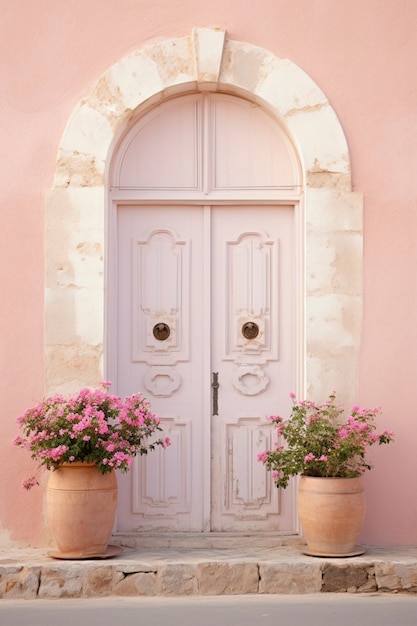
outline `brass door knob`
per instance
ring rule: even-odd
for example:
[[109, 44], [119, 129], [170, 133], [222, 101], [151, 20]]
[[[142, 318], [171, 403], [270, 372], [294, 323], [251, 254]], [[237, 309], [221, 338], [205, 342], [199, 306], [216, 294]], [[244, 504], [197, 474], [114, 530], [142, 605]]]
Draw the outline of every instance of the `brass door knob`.
[[242, 327], [242, 335], [247, 339], [253, 339], [257, 337], [259, 333], [259, 329], [258, 325], [254, 322], [246, 322]]
[[159, 341], [163, 341], [167, 339], [170, 335], [170, 330], [169, 326], [165, 323], [157, 323], [153, 328], [153, 334], [155, 338]]

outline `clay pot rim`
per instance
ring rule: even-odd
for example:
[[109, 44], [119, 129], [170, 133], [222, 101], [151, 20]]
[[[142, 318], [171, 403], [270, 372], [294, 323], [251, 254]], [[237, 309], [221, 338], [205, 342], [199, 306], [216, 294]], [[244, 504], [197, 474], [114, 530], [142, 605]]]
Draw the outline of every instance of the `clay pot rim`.
[[300, 478], [316, 479], [323, 480], [357, 480], [362, 478], [362, 476], [352, 477], [332, 477], [316, 476], [312, 476], [304, 474], [300, 474]]

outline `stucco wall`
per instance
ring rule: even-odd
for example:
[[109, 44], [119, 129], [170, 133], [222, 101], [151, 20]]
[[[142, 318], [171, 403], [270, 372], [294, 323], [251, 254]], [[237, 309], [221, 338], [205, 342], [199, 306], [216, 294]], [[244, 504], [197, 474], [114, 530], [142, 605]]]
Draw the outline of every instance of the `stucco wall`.
[[324, 92], [340, 120], [349, 145], [354, 190], [364, 194], [364, 306], [358, 403], [384, 407], [380, 426], [396, 430], [396, 445], [373, 452], [376, 467], [365, 479], [368, 509], [361, 541], [374, 544], [415, 544], [417, 540], [417, 498], [413, 484], [417, 475], [416, 434], [413, 401], [415, 396], [417, 365], [417, 282], [415, 278], [417, 255], [417, 179], [414, 173], [417, 154], [417, 94], [415, 76], [417, 53], [414, 39], [417, 26], [417, 4], [412, 0], [262, 0], [256, 4], [234, 0], [205, 2], [194, 0], [161, 0], [157, 3], [125, 0], [1, 0], [0, 43], [0, 123], [2, 211], [1, 281], [3, 300], [1, 310], [2, 458], [3, 478], [0, 484], [0, 543], [35, 543], [43, 540], [42, 490], [24, 494], [19, 485], [31, 465], [25, 454], [10, 444], [16, 434], [15, 417], [44, 394], [44, 199], [52, 185], [58, 147], [70, 114], [92, 83], [120, 58], [155, 41], [188, 35], [193, 27], [216, 25], [225, 28], [229, 37], [267, 49], [279, 57], [288, 58], [304, 70]]

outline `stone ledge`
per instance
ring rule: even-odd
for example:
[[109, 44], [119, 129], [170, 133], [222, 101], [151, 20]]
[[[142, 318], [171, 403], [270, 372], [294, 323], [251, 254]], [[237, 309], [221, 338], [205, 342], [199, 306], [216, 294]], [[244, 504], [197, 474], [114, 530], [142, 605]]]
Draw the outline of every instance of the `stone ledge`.
[[20, 549], [0, 550], [0, 599], [68, 598], [116, 596], [159, 596], [259, 594], [309, 594], [319, 592], [363, 593], [368, 592], [417, 593], [417, 548], [369, 548], [364, 555], [352, 558], [321, 558], [305, 556], [298, 545], [289, 546], [232, 548], [202, 549], [191, 548], [127, 549], [119, 556], [105, 560], [63, 561], [49, 557], [46, 550]]

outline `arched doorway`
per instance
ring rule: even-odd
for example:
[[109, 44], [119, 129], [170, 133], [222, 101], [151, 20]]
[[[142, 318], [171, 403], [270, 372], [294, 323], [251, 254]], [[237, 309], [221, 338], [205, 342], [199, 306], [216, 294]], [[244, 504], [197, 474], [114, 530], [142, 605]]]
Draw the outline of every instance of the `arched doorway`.
[[114, 151], [109, 179], [110, 245], [109, 298], [111, 344], [116, 348], [108, 356], [109, 375], [118, 394], [127, 395], [143, 389], [173, 442], [168, 451], [138, 460], [129, 474], [120, 480], [118, 530], [295, 531], [294, 489], [279, 494], [264, 467], [257, 462], [257, 454], [273, 445], [275, 434], [268, 420], [269, 414], [287, 414], [290, 407], [289, 390], [296, 389], [296, 373], [299, 362], [300, 330], [295, 321], [300, 319], [298, 291], [300, 283], [296, 227], [301, 195], [301, 173], [296, 151], [278, 121], [258, 105], [236, 96], [208, 92], [177, 97], [152, 108], [129, 128]]
[[[304, 283], [299, 286], [296, 307], [301, 316], [295, 323], [300, 332], [299, 361], [295, 371], [296, 393], [321, 401], [330, 390], [337, 389], [340, 401], [348, 405], [353, 402], [356, 390], [362, 303], [362, 195], [352, 192], [348, 146], [336, 115], [322, 91], [303, 71], [289, 60], [279, 58], [267, 50], [243, 42], [228, 40], [222, 28], [195, 28], [190, 35], [174, 40], [155, 42], [120, 60], [100, 77], [74, 109], [60, 143], [53, 188], [46, 199], [46, 287], [45, 291], [46, 325], [45, 344], [46, 388], [47, 394], [72, 392], [82, 386], [95, 385], [110, 375], [106, 364], [115, 349], [114, 336], [105, 329], [113, 325], [105, 311], [108, 256], [107, 251], [106, 230], [108, 169], [114, 149], [127, 128], [132, 128], [132, 116], [141, 116], [159, 103], [182, 94], [220, 92], [242, 98], [259, 105], [276, 119], [297, 147], [303, 173], [303, 188], [299, 189], [299, 211], [294, 212], [298, 242], [298, 275], [302, 276], [305, 266]], [[229, 201], [252, 207], [258, 200], [264, 207], [285, 204], [295, 207], [295, 189], [280, 190], [280, 203], [259, 189], [248, 199], [242, 189], [234, 189], [229, 198], [225, 198], [225, 189], [210, 189], [210, 201], [204, 206], [204, 189], [197, 191], [191, 184], [189, 200], [185, 201], [182, 187], [178, 197], [179, 204], [197, 207], [231, 208]], [[245, 384], [253, 384], [262, 377], [252, 371], [244, 375]], [[160, 201], [173, 203], [173, 188], [160, 193]], [[202, 470], [204, 479], [208, 485], [210, 459], [204, 458]], [[205, 490], [203, 506], [205, 520], [210, 507], [210, 498]], [[119, 201], [132, 199], [129, 190], [120, 190]], [[213, 370], [206, 366], [209, 379]], [[164, 376], [159, 376], [158, 384], [162, 384]]]

